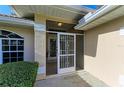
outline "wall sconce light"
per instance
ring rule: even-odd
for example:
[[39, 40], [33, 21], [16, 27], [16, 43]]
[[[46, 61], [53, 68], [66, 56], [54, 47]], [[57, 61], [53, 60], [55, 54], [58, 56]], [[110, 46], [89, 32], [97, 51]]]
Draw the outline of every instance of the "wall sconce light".
[[60, 27], [62, 26], [62, 23], [59, 22], [57, 25]]

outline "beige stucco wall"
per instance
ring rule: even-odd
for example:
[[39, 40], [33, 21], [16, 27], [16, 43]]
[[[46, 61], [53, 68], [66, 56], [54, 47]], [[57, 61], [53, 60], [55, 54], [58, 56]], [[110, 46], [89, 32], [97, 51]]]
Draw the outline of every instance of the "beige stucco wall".
[[5, 24], [2, 24], [4, 23], [0, 24], [0, 30], [2, 30], [2, 29], [14, 32], [24, 37], [24, 60], [27, 61], [34, 61], [34, 32], [33, 28], [31, 29], [32, 28], [27, 28], [14, 25], [7, 24], [9, 25]]
[[85, 31], [85, 46], [84, 65], [84, 69], [101, 80], [103, 81], [110, 86], [120, 86], [119, 80], [120, 76], [124, 76], [124, 35], [122, 36], [119, 31], [121, 27], [124, 27], [124, 17], [123, 17], [116, 19], [112, 21], [99, 26], [87, 31]]
[[38, 72], [37, 79], [38, 80], [45, 79], [46, 77], [46, 18], [45, 17], [38, 14], [35, 14], [35, 24], [37, 25], [34, 25], [34, 32], [35, 30], [34, 36], [35, 44], [34, 42], [35, 50], [35, 62], [36, 60], [39, 64]]

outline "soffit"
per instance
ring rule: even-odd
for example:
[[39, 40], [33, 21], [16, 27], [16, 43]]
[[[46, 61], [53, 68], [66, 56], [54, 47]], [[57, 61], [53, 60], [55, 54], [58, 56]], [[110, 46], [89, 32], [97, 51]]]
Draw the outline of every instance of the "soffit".
[[77, 21], [89, 12], [93, 12], [93, 10], [91, 10], [84, 8], [80, 6], [74, 5], [76, 6], [72, 5], [68, 6], [70, 5], [14, 5], [11, 7], [13, 7], [17, 14], [21, 17], [27, 17], [34, 16], [34, 13], [41, 14], [48, 16], [60, 18], [70, 20]]

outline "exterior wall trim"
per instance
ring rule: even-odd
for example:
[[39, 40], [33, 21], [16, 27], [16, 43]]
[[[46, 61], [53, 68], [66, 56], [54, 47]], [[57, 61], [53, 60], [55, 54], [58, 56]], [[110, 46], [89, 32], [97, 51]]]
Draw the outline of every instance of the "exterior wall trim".
[[[115, 11], [113, 10], [119, 7], [119, 5], [114, 6], [116, 5], [112, 6], [114, 5], [105, 5], [99, 9], [94, 13], [86, 19], [83, 18], [78, 22], [80, 23], [78, 24], [73, 28], [77, 29], [81, 29], [79, 30], [84, 29], [82, 28], [88, 25], [90, 25], [88, 24], [96, 20], [97, 19], [98, 19], [102, 16], [106, 15], [107, 14], [111, 11]], [[84, 19], [86, 21], [84, 22], [85, 21], [80, 22], [80, 21]]]
[[85, 34], [75, 33], [61, 32], [51, 31], [47, 31], [45, 32], [52, 33], [57, 33], [55, 34], [60, 33], [72, 34], [80, 35], [84, 35]]
[[0, 16], [0, 21], [4, 23], [8, 23], [21, 25], [32, 26], [34, 25], [34, 21], [22, 19], [10, 17]]

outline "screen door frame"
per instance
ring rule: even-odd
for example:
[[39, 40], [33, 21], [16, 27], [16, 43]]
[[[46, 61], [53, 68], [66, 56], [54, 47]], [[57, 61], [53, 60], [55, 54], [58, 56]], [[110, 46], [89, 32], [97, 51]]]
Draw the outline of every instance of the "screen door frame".
[[[63, 33], [59, 32], [61, 33], [57, 33], [57, 70], [58, 74], [67, 73], [68, 72], [72, 72], [76, 70], [76, 34], [72, 33]], [[61, 35], [69, 36], [73, 36], [74, 37], [73, 40], [74, 40], [73, 43], [74, 41], [73, 46], [74, 47], [73, 50], [74, 52], [70, 54], [66, 54], [65, 52], [65, 54], [61, 54], [60, 51], [61, 51], [60, 48], [61, 47], [60, 44]], [[62, 68], [60, 67], [60, 63], [61, 59], [59, 58], [63, 57], [61, 56], [66, 57], [69, 59], [68, 57], [71, 56], [72, 57], [73, 55], [73, 63], [74, 61], [73, 65], [74, 66]], [[67, 42], [69, 42], [68, 40]]]

